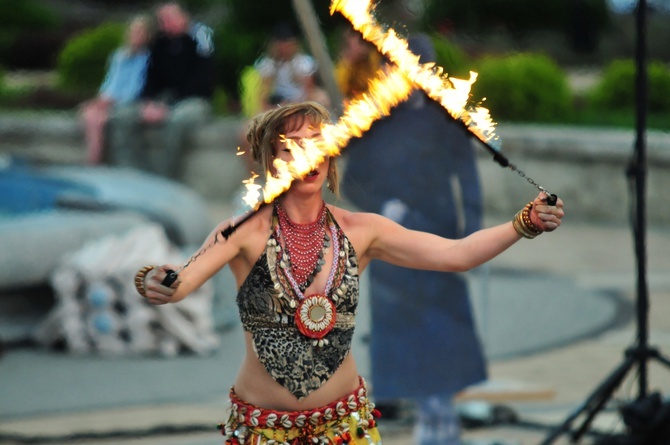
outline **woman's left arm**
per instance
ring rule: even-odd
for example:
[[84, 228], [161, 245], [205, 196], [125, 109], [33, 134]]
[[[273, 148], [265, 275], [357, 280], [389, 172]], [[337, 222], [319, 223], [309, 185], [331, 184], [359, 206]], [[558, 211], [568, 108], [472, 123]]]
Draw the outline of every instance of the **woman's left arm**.
[[518, 223], [510, 222], [478, 231], [464, 238], [456, 240], [443, 238], [429, 233], [409, 230], [387, 219], [381, 217], [371, 225], [372, 239], [365, 254], [371, 259], [379, 259], [400, 266], [419, 269], [455, 272], [465, 271], [481, 265], [503, 252], [523, 237], [533, 237], [545, 231], [549, 232], [558, 228], [564, 215], [562, 200], [558, 199], [555, 206], [546, 203], [547, 194], [541, 193], [532, 203], [527, 213], [530, 220], [527, 225], [517, 226], [522, 217], [521, 212], [516, 218]]

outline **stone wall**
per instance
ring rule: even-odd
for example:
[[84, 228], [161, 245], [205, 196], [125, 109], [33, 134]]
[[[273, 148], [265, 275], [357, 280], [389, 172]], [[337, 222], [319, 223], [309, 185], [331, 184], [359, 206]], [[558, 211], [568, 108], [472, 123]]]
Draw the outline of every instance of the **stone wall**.
[[[501, 151], [509, 161], [542, 186], [564, 198], [571, 220], [593, 220], [606, 223], [627, 224], [634, 204], [632, 186], [626, 176], [634, 151], [636, 136], [634, 130], [596, 129], [569, 127], [507, 124], [499, 126], [498, 130], [502, 143]], [[242, 158], [236, 155], [239, 131], [245, 123], [237, 118], [217, 118], [197, 131], [193, 145], [184, 161], [183, 181], [212, 201], [228, 202], [239, 189], [242, 181], [248, 177]], [[82, 163], [84, 158], [83, 140], [80, 129], [73, 113], [48, 114], [0, 114], [0, 154], [12, 154], [44, 162], [67, 163]], [[478, 146], [478, 159], [483, 185], [486, 211], [489, 216], [512, 216], [524, 203], [536, 196], [537, 190], [517, 173], [499, 166], [487, 149]], [[670, 134], [649, 131], [646, 144], [648, 178], [646, 182], [647, 216], [649, 224], [660, 225], [670, 224], [670, 158]]]
[[[503, 125], [498, 130], [503, 142], [502, 149], [508, 159], [527, 175], [550, 191], [562, 197], [566, 204], [570, 219], [628, 224], [635, 204], [635, 191], [633, 177], [628, 175], [635, 150], [636, 135], [634, 130], [600, 129], [573, 127], [522, 125]], [[647, 203], [647, 217], [649, 224], [666, 225], [670, 222], [670, 213], [667, 209], [670, 204], [670, 134], [650, 130], [646, 135], [647, 177], [645, 183]], [[480, 153], [480, 164], [485, 193], [487, 211], [508, 213], [521, 202], [533, 197], [534, 191], [528, 183], [509, 170], [499, 167], [482, 149]]]

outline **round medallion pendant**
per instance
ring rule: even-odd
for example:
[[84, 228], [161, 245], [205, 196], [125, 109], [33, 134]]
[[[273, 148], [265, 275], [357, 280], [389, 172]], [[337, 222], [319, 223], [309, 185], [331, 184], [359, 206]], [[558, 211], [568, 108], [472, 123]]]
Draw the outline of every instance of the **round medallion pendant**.
[[295, 322], [300, 332], [307, 337], [314, 339], [318, 339], [322, 338], [332, 330], [335, 324], [336, 314], [336, 309], [334, 303], [324, 295], [314, 294], [304, 298], [299, 304], [296, 310], [295, 317]]

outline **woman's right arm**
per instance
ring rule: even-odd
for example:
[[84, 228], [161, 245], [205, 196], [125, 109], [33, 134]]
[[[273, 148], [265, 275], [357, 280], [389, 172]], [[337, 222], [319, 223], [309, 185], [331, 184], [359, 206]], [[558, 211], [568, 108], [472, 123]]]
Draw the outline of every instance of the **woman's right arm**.
[[179, 266], [175, 265], [165, 265], [156, 267], [147, 273], [144, 278], [144, 295], [151, 304], [157, 305], [178, 302], [197, 289], [238, 255], [242, 249], [241, 241], [244, 236], [233, 236], [228, 239], [223, 238], [220, 232], [230, 225], [230, 219], [220, 224], [208, 237], [200, 249], [190, 257], [188, 266], [179, 272], [177, 280], [169, 287], [161, 284], [166, 275], [168, 270], [177, 270]]

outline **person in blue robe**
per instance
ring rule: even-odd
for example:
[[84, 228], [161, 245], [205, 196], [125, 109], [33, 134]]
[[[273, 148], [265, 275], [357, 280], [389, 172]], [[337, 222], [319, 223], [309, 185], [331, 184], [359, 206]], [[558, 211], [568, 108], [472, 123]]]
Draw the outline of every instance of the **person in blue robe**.
[[[460, 429], [453, 401], [454, 395], [468, 386], [485, 380], [487, 376], [484, 354], [476, 329], [465, 276], [459, 274], [414, 270], [373, 261], [370, 266], [371, 318], [370, 346], [372, 394], [379, 406], [391, 406], [399, 400], [411, 400], [418, 407], [415, 428], [418, 444], [449, 445], [460, 443]], [[482, 196], [474, 148], [464, 128], [450, 117], [442, 107], [417, 88], [408, 100], [395, 108], [388, 117], [376, 122], [362, 137], [352, 140], [346, 150], [347, 167], [342, 182], [342, 190], [346, 198], [361, 210], [382, 214], [411, 229], [431, 232], [443, 237], [460, 238], [480, 229], [482, 216]], [[435, 61], [435, 53], [429, 38], [423, 34], [409, 38], [409, 49], [421, 56], [420, 63]]]

